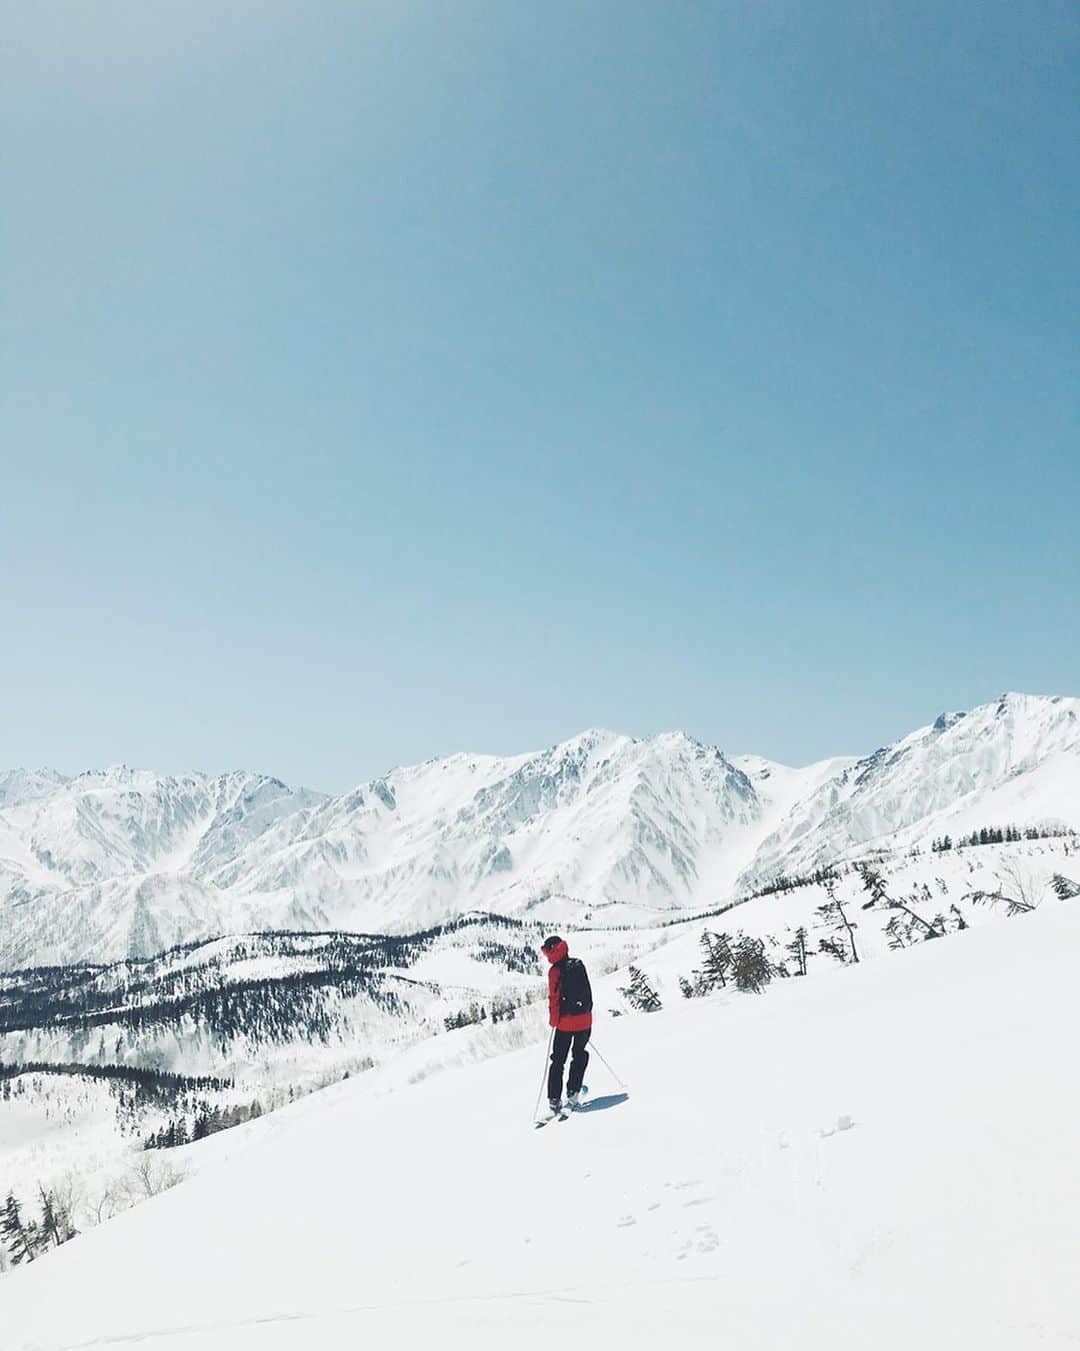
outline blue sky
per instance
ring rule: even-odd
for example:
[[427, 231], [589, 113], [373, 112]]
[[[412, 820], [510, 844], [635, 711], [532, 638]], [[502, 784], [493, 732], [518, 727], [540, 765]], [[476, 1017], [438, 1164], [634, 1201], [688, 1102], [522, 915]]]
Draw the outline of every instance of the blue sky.
[[724, 746], [795, 762], [872, 748], [949, 708], [973, 705], [1007, 688], [1080, 694], [1080, 461], [1076, 343], [1080, 15], [1069, 3], [551, 3], [123, 3], [9, 6], [0, 80], [5, 196], [0, 228], [3, 485], [0, 501], [3, 763], [260, 769], [329, 789], [434, 753], [537, 748], [596, 724], [640, 734], [676, 726]]

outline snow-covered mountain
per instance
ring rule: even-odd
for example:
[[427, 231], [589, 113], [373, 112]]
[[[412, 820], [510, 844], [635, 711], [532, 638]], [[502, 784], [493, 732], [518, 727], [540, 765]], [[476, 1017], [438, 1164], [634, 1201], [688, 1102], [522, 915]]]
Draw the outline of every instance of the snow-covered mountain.
[[965, 714], [950, 714], [863, 759], [840, 758], [797, 770], [747, 755], [732, 758], [679, 732], [640, 739], [594, 730], [542, 752], [506, 758], [461, 754], [394, 771], [335, 798], [251, 774], [166, 776], [122, 767], [66, 778], [46, 770], [0, 775], [0, 968], [147, 957], [175, 945], [219, 935], [266, 930], [342, 930], [402, 934], [475, 909], [530, 918], [553, 926], [649, 924], [676, 911], [716, 907], [775, 879], [864, 854], [926, 848], [934, 837], [992, 825], [1080, 828], [1080, 699], [1009, 695]]
[[943, 713], [932, 723], [825, 778], [815, 791], [799, 800], [762, 844], [742, 880], [746, 886], [781, 873], [806, 873], [819, 866], [877, 851], [894, 852], [921, 846], [946, 835], [958, 837], [987, 825], [1011, 824], [1080, 829], [1080, 699], [1032, 696], [1011, 693], [969, 712]]

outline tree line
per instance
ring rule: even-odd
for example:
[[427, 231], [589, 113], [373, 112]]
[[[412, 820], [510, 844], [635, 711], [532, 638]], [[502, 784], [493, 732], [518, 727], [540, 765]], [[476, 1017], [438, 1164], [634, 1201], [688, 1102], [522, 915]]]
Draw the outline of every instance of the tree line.
[[1070, 828], [1005, 825], [1007, 826], [984, 826], [954, 840], [949, 834], [933, 839], [931, 846], [932, 852], [947, 852], [953, 849], [1046, 839], [1069, 838], [1077, 833]]
[[[514, 918], [477, 912], [410, 935], [281, 932], [246, 936], [229, 943], [228, 952], [179, 970], [169, 964], [221, 939], [183, 945], [155, 958], [96, 966], [37, 968], [10, 974], [0, 986], [0, 1034], [60, 1026], [74, 1034], [113, 1024], [139, 1032], [162, 1030], [186, 1017], [224, 1040], [242, 1034], [257, 1042], [286, 1041], [300, 1025], [322, 1040], [328, 1037], [332, 1022], [325, 996], [334, 991], [347, 998], [363, 995], [392, 1016], [403, 1012], [398, 995], [386, 983], [385, 968], [408, 969], [443, 937], [478, 926], [516, 933], [534, 927]], [[233, 981], [223, 967], [258, 956], [318, 958], [319, 967], [256, 980]], [[479, 960], [505, 966], [508, 971], [535, 971], [536, 953], [526, 944], [483, 936], [476, 947]]]
[[202, 1102], [192, 1117], [190, 1127], [187, 1117], [183, 1115], [171, 1119], [157, 1131], [146, 1136], [143, 1141], [143, 1149], [166, 1149], [196, 1142], [213, 1134], [236, 1126], [261, 1116], [264, 1112], [261, 1103], [254, 1099], [251, 1103], [224, 1108]]

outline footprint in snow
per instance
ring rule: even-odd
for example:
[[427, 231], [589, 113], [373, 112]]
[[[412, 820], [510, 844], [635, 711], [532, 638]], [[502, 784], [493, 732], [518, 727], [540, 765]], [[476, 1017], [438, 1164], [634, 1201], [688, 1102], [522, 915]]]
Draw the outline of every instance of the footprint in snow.
[[702, 1254], [707, 1254], [716, 1250], [720, 1245], [719, 1235], [708, 1225], [701, 1225], [694, 1231], [694, 1235], [687, 1240], [676, 1256], [676, 1260], [683, 1261], [689, 1256], [695, 1253]]
[[847, 1115], [842, 1115], [837, 1118], [836, 1125], [831, 1128], [818, 1130], [820, 1138], [828, 1138], [839, 1132], [847, 1131], [853, 1128], [856, 1124], [851, 1116]]
[[637, 1223], [636, 1218], [632, 1215], [627, 1215], [620, 1218], [617, 1222], [617, 1227], [629, 1227], [634, 1225]]
[[719, 1247], [719, 1237], [710, 1227], [702, 1226], [695, 1244], [696, 1251], [700, 1253], [706, 1253], [714, 1251]]

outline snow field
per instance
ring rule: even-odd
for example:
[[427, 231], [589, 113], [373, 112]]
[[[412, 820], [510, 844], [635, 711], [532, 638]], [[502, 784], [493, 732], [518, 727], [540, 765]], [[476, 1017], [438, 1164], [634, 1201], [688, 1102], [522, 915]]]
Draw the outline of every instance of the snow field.
[[542, 1044], [388, 1093], [375, 1073], [334, 1087], [243, 1128], [249, 1146], [4, 1280], [0, 1289], [5, 1351], [55, 1351], [133, 1340], [161, 1351], [335, 1351], [381, 1336], [411, 1347], [540, 1347], [567, 1336], [603, 1345], [761, 1348], [1070, 1347], [1080, 1336], [1075, 1284], [1080, 1098], [1070, 1071], [1080, 998], [1072, 972], [1080, 934], [1080, 908], [1066, 903], [862, 965], [772, 987], [767, 997], [674, 1002], [660, 1014], [597, 1019], [598, 1046], [632, 1088], [627, 1101], [594, 1060], [589, 1111], [536, 1132], [528, 1124], [540, 1079]]

